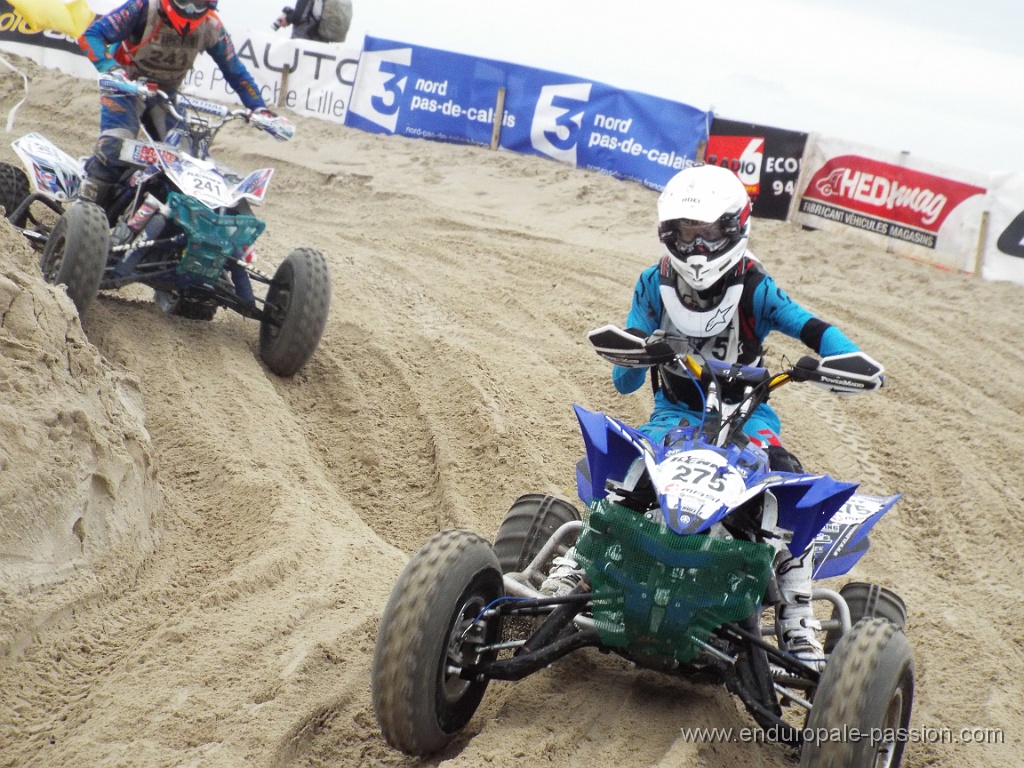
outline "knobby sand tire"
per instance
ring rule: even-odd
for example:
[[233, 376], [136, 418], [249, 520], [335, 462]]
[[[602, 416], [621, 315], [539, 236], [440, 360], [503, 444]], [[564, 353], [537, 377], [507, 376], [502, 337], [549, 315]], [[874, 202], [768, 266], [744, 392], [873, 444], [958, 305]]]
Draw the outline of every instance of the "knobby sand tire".
[[28, 177], [23, 170], [8, 163], [0, 163], [0, 207], [3, 207], [6, 216], [14, 226], [24, 227], [27, 215], [19, 216], [17, 221], [9, 219], [11, 215], [30, 193]]
[[[896, 768], [902, 759], [904, 740], [887, 740], [888, 735], [898, 735], [898, 730], [909, 728], [914, 688], [914, 665], [911, 648], [905, 635], [889, 620], [881, 618], [863, 618], [840, 640], [828, 662], [814, 696], [804, 734], [822, 734], [830, 737], [805, 739], [800, 762], [801, 768]], [[848, 738], [853, 734], [861, 735], [860, 739]]]
[[105, 213], [97, 204], [78, 200], [60, 216], [49, 237], [40, 260], [40, 267], [46, 282], [56, 285], [65, 284], [69, 296], [76, 306], [81, 316], [85, 315], [89, 306], [97, 295], [109, 252], [109, 230]]
[[[886, 618], [901, 630], [905, 630], [907, 621], [906, 603], [894, 592], [879, 585], [865, 582], [849, 582], [840, 589], [840, 594], [848, 604], [851, 626], [863, 618]], [[824, 641], [824, 650], [830, 654], [842, 636], [840, 630], [829, 630]], [[832, 618], [837, 618], [835, 610]]]
[[566, 522], [581, 520], [580, 514], [572, 504], [553, 496], [540, 494], [526, 494], [518, 498], [511, 506], [496, 535], [493, 547], [503, 573], [520, 572], [533, 560], [554, 532]]
[[[434, 536], [413, 556], [395, 584], [380, 623], [371, 673], [373, 707], [383, 735], [388, 744], [410, 755], [428, 755], [445, 747], [471, 719], [485, 692], [488, 681], [463, 681], [448, 671], [453, 649], [461, 649], [462, 627], [488, 605], [504, 595], [500, 567], [488, 541], [470, 531], [445, 531]], [[487, 627], [483, 640], [494, 643], [501, 635], [500, 621], [493, 619], [476, 627]]]
[[279, 326], [264, 320], [260, 329], [260, 355], [271, 371], [282, 377], [292, 376], [308, 363], [318, 346], [327, 322], [331, 295], [330, 275], [323, 255], [316, 250], [300, 248], [292, 251], [276, 271], [266, 298], [267, 309], [274, 314]]

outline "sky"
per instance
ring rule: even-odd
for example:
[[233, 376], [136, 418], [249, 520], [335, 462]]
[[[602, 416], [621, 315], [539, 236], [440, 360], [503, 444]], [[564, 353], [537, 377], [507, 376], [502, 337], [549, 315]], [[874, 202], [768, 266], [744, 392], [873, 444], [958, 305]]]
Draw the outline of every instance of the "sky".
[[[1024, 172], [1024, 0], [722, 0], [716, 3], [661, 0], [616, 3], [596, 0], [353, 0], [354, 15], [348, 43], [358, 43], [367, 35], [540, 68], [713, 110], [720, 117], [807, 132], [817, 132], [969, 170]], [[285, 3], [280, 0], [219, 0], [219, 10], [229, 29], [268, 29]]]

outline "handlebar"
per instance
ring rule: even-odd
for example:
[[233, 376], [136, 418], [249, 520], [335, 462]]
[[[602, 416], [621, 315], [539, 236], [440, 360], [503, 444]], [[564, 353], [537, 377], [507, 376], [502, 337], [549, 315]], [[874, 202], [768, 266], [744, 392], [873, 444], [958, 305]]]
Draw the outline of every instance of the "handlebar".
[[213, 127], [214, 132], [231, 120], [240, 118], [268, 133], [277, 140], [288, 141], [294, 134], [294, 125], [288, 119], [265, 110], [236, 109], [232, 110], [221, 104], [178, 93], [172, 95], [160, 89], [155, 82], [142, 78], [130, 80], [117, 74], [101, 73], [98, 80], [101, 91], [109, 94], [131, 96], [147, 100], [156, 99], [164, 103], [172, 117], [183, 123], [187, 123], [187, 117], [178, 108], [185, 109], [219, 118], [221, 122]]
[[689, 338], [667, 334], [660, 329], [649, 335], [638, 329], [621, 329], [613, 325], [606, 325], [591, 331], [588, 338], [599, 355], [617, 365], [628, 367], [650, 367], [667, 364], [677, 360], [696, 380], [700, 380], [704, 367], [710, 365], [714, 375], [747, 376], [747, 369], [763, 373], [768, 393], [791, 381], [809, 383], [839, 394], [854, 394], [876, 390], [882, 386], [884, 369], [877, 361], [861, 351], [824, 357], [820, 360], [810, 355], [802, 357], [796, 364], [786, 371], [770, 376], [764, 368], [751, 369], [747, 366], [733, 366], [713, 360], [702, 363], [688, 352], [691, 347]]

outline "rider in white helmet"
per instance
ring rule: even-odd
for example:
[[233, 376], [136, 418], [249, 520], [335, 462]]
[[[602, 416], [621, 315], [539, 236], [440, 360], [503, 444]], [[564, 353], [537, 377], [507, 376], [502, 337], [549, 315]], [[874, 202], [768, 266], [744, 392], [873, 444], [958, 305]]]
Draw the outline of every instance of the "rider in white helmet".
[[[765, 338], [774, 330], [800, 340], [822, 357], [858, 351], [857, 346], [835, 327], [809, 313], [777, 286], [748, 247], [751, 219], [751, 202], [745, 188], [733, 172], [718, 166], [701, 164], [682, 170], [669, 181], [658, 200], [658, 234], [666, 255], [639, 276], [626, 326], [645, 336], [660, 330], [689, 339], [685, 351], [696, 357], [750, 365], [761, 364]], [[777, 611], [780, 634], [793, 654], [820, 668], [825, 660], [811, 606], [812, 557], [809, 551], [799, 558], [781, 556], [775, 565], [783, 600]], [[694, 381], [674, 363], [653, 369], [654, 408], [649, 421], [639, 429], [658, 442], [673, 428], [701, 422], [703, 401]], [[744, 427], [744, 432], [767, 452], [774, 471], [803, 472], [799, 461], [780, 444], [780, 419], [767, 404], [760, 405]], [[541, 591], [551, 594], [563, 594], [580, 581], [572, 551], [557, 560]], [[613, 368], [613, 384], [622, 395], [636, 391], [645, 382], [646, 368]]]

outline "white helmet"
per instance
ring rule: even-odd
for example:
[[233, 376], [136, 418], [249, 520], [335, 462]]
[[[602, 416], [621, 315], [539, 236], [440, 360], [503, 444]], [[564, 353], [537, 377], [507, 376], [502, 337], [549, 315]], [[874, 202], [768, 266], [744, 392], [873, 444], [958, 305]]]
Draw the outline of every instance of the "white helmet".
[[658, 200], [659, 237], [669, 255], [672, 266], [682, 281], [694, 291], [704, 296], [730, 273], [746, 256], [750, 225], [751, 202], [744, 186], [733, 172], [721, 166], [699, 164], [680, 171], [668, 182]]

